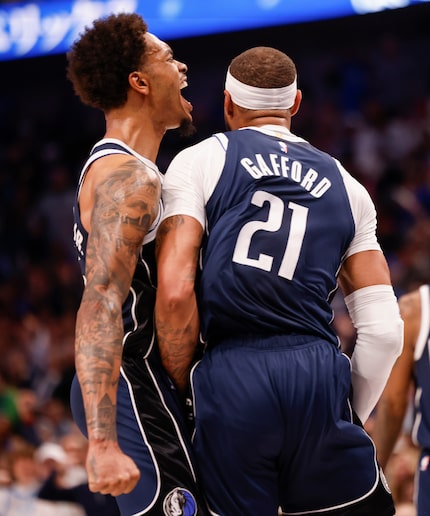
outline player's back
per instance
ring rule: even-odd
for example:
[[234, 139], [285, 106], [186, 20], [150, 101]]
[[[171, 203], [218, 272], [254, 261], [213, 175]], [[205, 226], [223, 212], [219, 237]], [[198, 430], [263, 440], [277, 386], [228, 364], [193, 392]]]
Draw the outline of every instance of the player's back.
[[203, 247], [203, 265], [199, 297], [204, 338], [216, 339], [231, 335], [295, 333], [317, 335], [338, 342], [330, 324], [333, 316], [329, 301], [337, 285], [337, 276], [343, 258], [354, 235], [355, 225], [348, 194], [342, 173], [335, 160], [299, 138], [286, 139], [276, 135], [270, 135], [251, 129], [227, 132], [228, 144], [224, 168], [215, 189], [206, 206], [208, 236]]

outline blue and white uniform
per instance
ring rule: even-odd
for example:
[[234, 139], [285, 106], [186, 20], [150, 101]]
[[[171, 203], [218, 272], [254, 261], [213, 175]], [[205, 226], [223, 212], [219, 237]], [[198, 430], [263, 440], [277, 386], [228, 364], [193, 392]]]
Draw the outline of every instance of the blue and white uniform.
[[[119, 444], [122, 450], [136, 462], [141, 474], [138, 484], [131, 493], [116, 498], [122, 515], [203, 515], [208, 514], [196, 484], [196, 476], [190, 450], [190, 438], [180, 403], [169, 379], [162, 366], [155, 338], [153, 315], [157, 282], [154, 251], [156, 232], [164, 209], [160, 200], [158, 216], [145, 236], [128, 296], [123, 306], [124, 337], [122, 363], [117, 395], [117, 431]], [[78, 201], [81, 188], [89, 167], [96, 160], [111, 154], [129, 154], [138, 159], [162, 181], [162, 177], [156, 165], [138, 154], [121, 141], [114, 139], [103, 139], [94, 146], [80, 176], [74, 210], [75, 223], [74, 238], [82, 274], [85, 279], [85, 260], [88, 235], [81, 222]], [[73, 415], [82, 432], [87, 434], [82, 396], [76, 375], [72, 386], [71, 401]]]
[[424, 516], [430, 513], [430, 285], [422, 285], [419, 289], [421, 305], [420, 329], [414, 351], [414, 376], [416, 388], [415, 394], [414, 413], [414, 424], [412, 430], [412, 438], [415, 444], [422, 449], [418, 465], [418, 471], [416, 495], [417, 516]]
[[245, 514], [276, 515], [280, 505], [284, 514], [390, 515], [394, 513], [390, 496], [382, 484], [372, 441], [360, 425], [354, 424], [349, 398], [351, 385], [350, 361], [340, 350], [338, 339], [331, 325], [333, 317], [330, 301], [337, 287], [337, 276], [343, 261], [354, 253], [369, 250], [381, 250], [376, 238], [376, 212], [367, 191], [334, 159], [278, 125], [247, 128], [215, 135], [179, 153], [168, 169], [163, 187], [164, 217], [181, 214], [195, 217], [205, 230], [201, 259], [202, 268], [198, 291], [202, 335], [207, 344], [207, 351], [191, 373], [196, 425], [194, 443], [212, 511], [223, 516], [237, 516]]

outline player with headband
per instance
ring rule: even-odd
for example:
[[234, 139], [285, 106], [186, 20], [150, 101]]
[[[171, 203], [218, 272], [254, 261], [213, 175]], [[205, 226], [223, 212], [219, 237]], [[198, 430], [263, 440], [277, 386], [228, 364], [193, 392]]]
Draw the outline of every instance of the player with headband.
[[[363, 515], [388, 516], [394, 514], [393, 501], [376, 458], [375, 446], [363, 427], [379, 397], [403, 343], [403, 327], [387, 264], [376, 237], [376, 211], [368, 192], [332, 157], [290, 131], [292, 117], [298, 112], [302, 98], [293, 61], [280, 50], [258, 46], [244, 52], [231, 61], [225, 84], [224, 116], [228, 129], [180, 152], [168, 169], [163, 186], [165, 212], [158, 236], [158, 286], [156, 306], [156, 322], [162, 360], [178, 388], [186, 390], [187, 372], [195, 353], [199, 329], [206, 344], [202, 359], [192, 368], [191, 383], [195, 416], [195, 447], [212, 513], [227, 516], [250, 514], [276, 516], [280, 507], [283, 514], [354, 516]], [[332, 325], [333, 315], [330, 300], [340, 286], [358, 335], [352, 360], [343, 353]]]
[[226, 75], [225, 88], [230, 94], [232, 101], [239, 106], [245, 108], [254, 110], [269, 109], [283, 110], [290, 109], [294, 104], [297, 93], [297, 78], [288, 86], [276, 88], [262, 88], [250, 86], [239, 81], [232, 76], [229, 68]]

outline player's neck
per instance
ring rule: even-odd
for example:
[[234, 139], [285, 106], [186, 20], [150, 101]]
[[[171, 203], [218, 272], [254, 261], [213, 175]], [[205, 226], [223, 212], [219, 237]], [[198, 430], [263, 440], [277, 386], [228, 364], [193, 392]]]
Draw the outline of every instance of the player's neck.
[[153, 124], [138, 120], [134, 117], [112, 116], [106, 117], [106, 127], [105, 138], [117, 138], [122, 141], [141, 155], [155, 163], [158, 153], [161, 141], [164, 135], [164, 132], [155, 128]]
[[232, 129], [237, 129], [250, 126], [257, 127], [265, 126], [267, 125], [284, 127], [290, 131], [291, 123], [291, 118], [286, 111], [280, 111], [276, 114], [272, 111], [269, 112], [265, 111], [253, 111], [251, 116], [249, 110], [246, 116], [237, 117], [233, 117], [229, 120], [229, 124]]

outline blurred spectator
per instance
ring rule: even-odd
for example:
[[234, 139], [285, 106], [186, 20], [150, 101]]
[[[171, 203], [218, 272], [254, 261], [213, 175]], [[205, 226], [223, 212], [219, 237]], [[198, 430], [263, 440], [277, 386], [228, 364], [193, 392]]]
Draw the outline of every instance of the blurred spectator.
[[73, 220], [72, 211], [75, 194], [75, 185], [71, 178], [71, 175], [63, 163], [52, 163], [48, 175], [48, 181], [47, 188], [42, 194], [35, 207], [30, 219], [30, 225], [41, 229], [45, 235], [48, 245], [47, 251], [54, 256], [59, 256], [66, 260], [71, 260], [75, 261], [75, 250], [73, 245], [73, 241], [70, 237], [73, 231]]
[[[39, 465], [35, 459], [35, 449], [23, 441], [15, 439], [13, 448], [6, 454], [7, 466], [7, 472], [10, 476], [10, 480], [0, 484], [0, 515], [6, 516], [84, 516], [84, 513], [80, 507], [74, 504], [66, 503], [53, 503], [37, 499], [37, 494], [40, 488], [42, 481], [41, 471]], [[2, 478], [6, 478], [4, 474]]]
[[14, 426], [18, 420], [19, 416], [16, 401], [16, 390], [10, 387], [6, 382], [1, 373], [0, 374], [0, 443], [3, 447], [10, 435]]
[[37, 451], [36, 456], [39, 462], [45, 469], [45, 479], [38, 492], [37, 496], [41, 499], [56, 501], [71, 502], [79, 505], [85, 512], [86, 516], [94, 516], [100, 514], [104, 516], [119, 516], [119, 511], [114, 497], [91, 492], [88, 487], [85, 466], [85, 461], [87, 449], [87, 441], [76, 428], [61, 439], [59, 444], [53, 443], [44, 443]]

